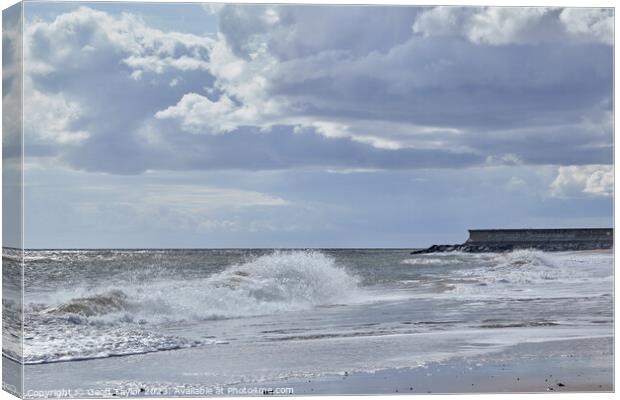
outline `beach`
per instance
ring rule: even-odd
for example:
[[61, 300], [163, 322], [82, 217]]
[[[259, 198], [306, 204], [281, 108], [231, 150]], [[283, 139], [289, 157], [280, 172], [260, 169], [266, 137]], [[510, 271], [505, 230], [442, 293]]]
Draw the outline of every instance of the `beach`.
[[409, 369], [387, 370], [377, 372], [334, 377], [308, 382], [297, 382], [293, 384], [297, 394], [324, 394], [345, 393], [358, 394], [411, 393], [415, 394], [486, 393], [531, 393], [554, 392], [613, 392], [613, 369], [609, 367], [613, 362], [611, 338], [601, 339], [571, 340], [521, 344], [500, 352], [477, 357], [454, 359], [440, 363], [432, 363], [425, 367]]
[[613, 253], [609, 251], [550, 253], [526, 250], [502, 254], [448, 253], [412, 256], [407, 250], [324, 250], [231, 250], [53, 251], [28, 253], [27, 272], [37, 269], [26, 292], [25, 394], [30, 397], [198, 396], [265, 395], [538, 392], [557, 391], [587, 391], [608, 392], [613, 390]]
[[[126, 363], [120, 360], [108, 359], [58, 365], [50, 375], [50, 368], [35, 366], [26, 367], [30, 382], [39, 389], [30, 391], [30, 396], [66, 397], [70, 393], [77, 397], [152, 396], [190, 396], [211, 395], [215, 396], [294, 395], [367, 394], [492, 393], [589, 392], [613, 392], [613, 359], [611, 338], [597, 338], [520, 344], [492, 354], [452, 359], [415, 368], [385, 369], [371, 373], [343, 371], [339, 374], [300, 379], [284, 379], [273, 381], [240, 383], [232, 385], [203, 385], [197, 377], [208, 375], [212, 369], [203, 365], [202, 374], [198, 373], [199, 356], [181, 351], [165, 354], [136, 356]], [[93, 382], [102, 376], [114, 376], [114, 372], [123, 367], [132, 369], [131, 374], [117, 373], [118, 380], [95, 387], [85, 387], [83, 381]], [[176, 377], [186, 383], [151, 382], [138, 380], [128, 381], [126, 377], [146, 374], [151, 376]]]

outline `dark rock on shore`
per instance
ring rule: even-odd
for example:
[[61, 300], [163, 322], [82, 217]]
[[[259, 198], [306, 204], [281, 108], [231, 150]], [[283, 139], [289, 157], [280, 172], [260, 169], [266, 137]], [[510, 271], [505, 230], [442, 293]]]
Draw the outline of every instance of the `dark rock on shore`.
[[442, 252], [452, 252], [456, 251], [470, 253], [499, 252], [512, 251], [515, 247], [509, 244], [478, 245], [464, 244], [457, 244], [455, 245], [434, 245], [426, 249], [416, 250], [411, 252], [411, 254], [424, 254]]
[[588, 250], [607, 249], [612, 248], [607, 243], [595, 242], [528, 242], [526, 243], [479, 243], [477, 244], [469, 243], [450, 245], [434, 245], [426, 249], [416, 250], [412, 251], [411, 254], [424, 254], [444, 252], [451, 252], [456, 251], [468, 253], [503, 252], [507, 252], [519, 249], [533, 249], [550, 252], [563, 251], [577, 251]]

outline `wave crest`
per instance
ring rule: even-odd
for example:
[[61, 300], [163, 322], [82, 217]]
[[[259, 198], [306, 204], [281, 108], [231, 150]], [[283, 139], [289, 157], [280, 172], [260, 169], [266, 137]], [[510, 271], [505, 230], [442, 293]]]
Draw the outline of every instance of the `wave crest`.
[[[58, 292], [52, 304], [31, 303], [26, 306], [26, 342], [24, 346], [24, 362], [31, 364], [134, 354], [213, 344], [213, 340], [195, 340], [160, 331], [153, 332], [152, 326], [164, 322], [177, 322], [254, 316], [307, 309], [321, 305], [340, 304], [354, 297], [358, 290], [358, 279], [336, 264], [335, 259], [316, 251], [277, 251], [253, 259], [245, 263], [230, 266], [221, 272], [193, 280], [146, 279], [137, 284], [130, 284], [119, 287], [100, 288], [99, 293], [91, 294], [88, 287], [74, 288]], [[93, 345], [93, 338], [97, 338], [97, 344]]]
[[47, 313], [54, 314], [76, 314], [88, 317], [98, 315], [104, 315], [113, 312], [123, 311], [129, 307], [128, 296], [122, 290], [113, 290], [108, 292], [88, 297], [75, 298], [66, 303], [60, 305], [46, 310]]
[[558, 253], [546, 253], [538, 250], [524, 249], [510, 252], [488, 255], [486, 259], [479, 259], [480, 266], [475, 268], [463, 270], [456, 273], [461, 277], [468, 278], [470, 282], [455, 285], [455, 292], [461, 295], [506, 296], [523, 297], [545, 295], [549, 284], [560, 285], [564, 282], [572, 283], [576, 280], [586, 280], [594, 278], [590, 272], [581, 268], [566, 263], [566, 255]]
[[121, 289], [112, 287], [98, 294], [83, 296], [62, 296], [70, 299], [45, 309], [46, 313], [56, 315], [77, 315], [92, 320], [105, 318], [120, 322], [146, 321], [153, 322], [176, 320], [215, 319], [262, 315], [285, 311], [292, 311], [311, 308], [315, 306], [342, 303], [356, 296], [358, 289], [358, 279], [336, 264], [333, 258], [316, 251], [276, 251], [270, 254], [257, 257], [245, 263], [231, 266], [219, 273], [190, 281], [160, 280], [125, 286]]
[[556, 267], [557, 265], [556, 261], [552, 257], [552, 256], [539, 250], [521, 249], [519, 250], [515, 250], [511, 252], [501, 254], [495, 257], [494, 260], [499, 268], [520, 268], [543, 267]]
[[358, 280], [349, 274], [342, 268], [337, 266], [333, 258], [316, 251], [299, 251], [287, 252], [277, 251], [271, 254], [259, 257], [249, 262], [229, 268], [223, 272], [212, 277], [211, 282], [214, 287], [226, 287], [230, 289], [234, 297], [247, 297], [264, 304], [277, 303], [286, 306], [311, 306], [328, 304], [347, 300], [357, 290]]

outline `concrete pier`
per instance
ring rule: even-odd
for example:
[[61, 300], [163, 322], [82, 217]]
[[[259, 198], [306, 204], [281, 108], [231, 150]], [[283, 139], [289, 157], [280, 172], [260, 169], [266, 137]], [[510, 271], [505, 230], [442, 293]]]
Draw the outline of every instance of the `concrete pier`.
[[567, 251], [609, 249], [613, 248], [613, 228], [560, 228], [558, 229], [479, 229], [469, 230], [469, 238], [464, 244], [450, 245], [434, 245], [426, 249], [414, 251], [412, 254], [453, 251], [474, 252], [500, 252], [518, 249], [536, 249], [546, 251]]

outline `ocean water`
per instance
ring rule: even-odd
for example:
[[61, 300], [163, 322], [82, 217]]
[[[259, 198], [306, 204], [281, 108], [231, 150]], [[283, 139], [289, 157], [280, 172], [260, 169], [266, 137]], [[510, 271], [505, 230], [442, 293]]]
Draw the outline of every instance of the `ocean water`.
[[[23, 363], [46, 364], [174, 351], [219, 358], [216, 367], [200, 376], [201, 382], [222, 384], [335, 374], [345, 371], [374, 371], [386, 368], [414, 367], [455, 357], [492, 352], [518, 343], [574, 338], [608, 337], [613, 335], [613, 253], [606, 252], [545, 253], [528, 249], [502, 254], [443, 253], [411, 256], [407, 250], [82, 250], [26, 251], [25, 271]], [[20, 302], [18, 294], [20, 267], [5, 250], [3, 355], [20, 360]]]

